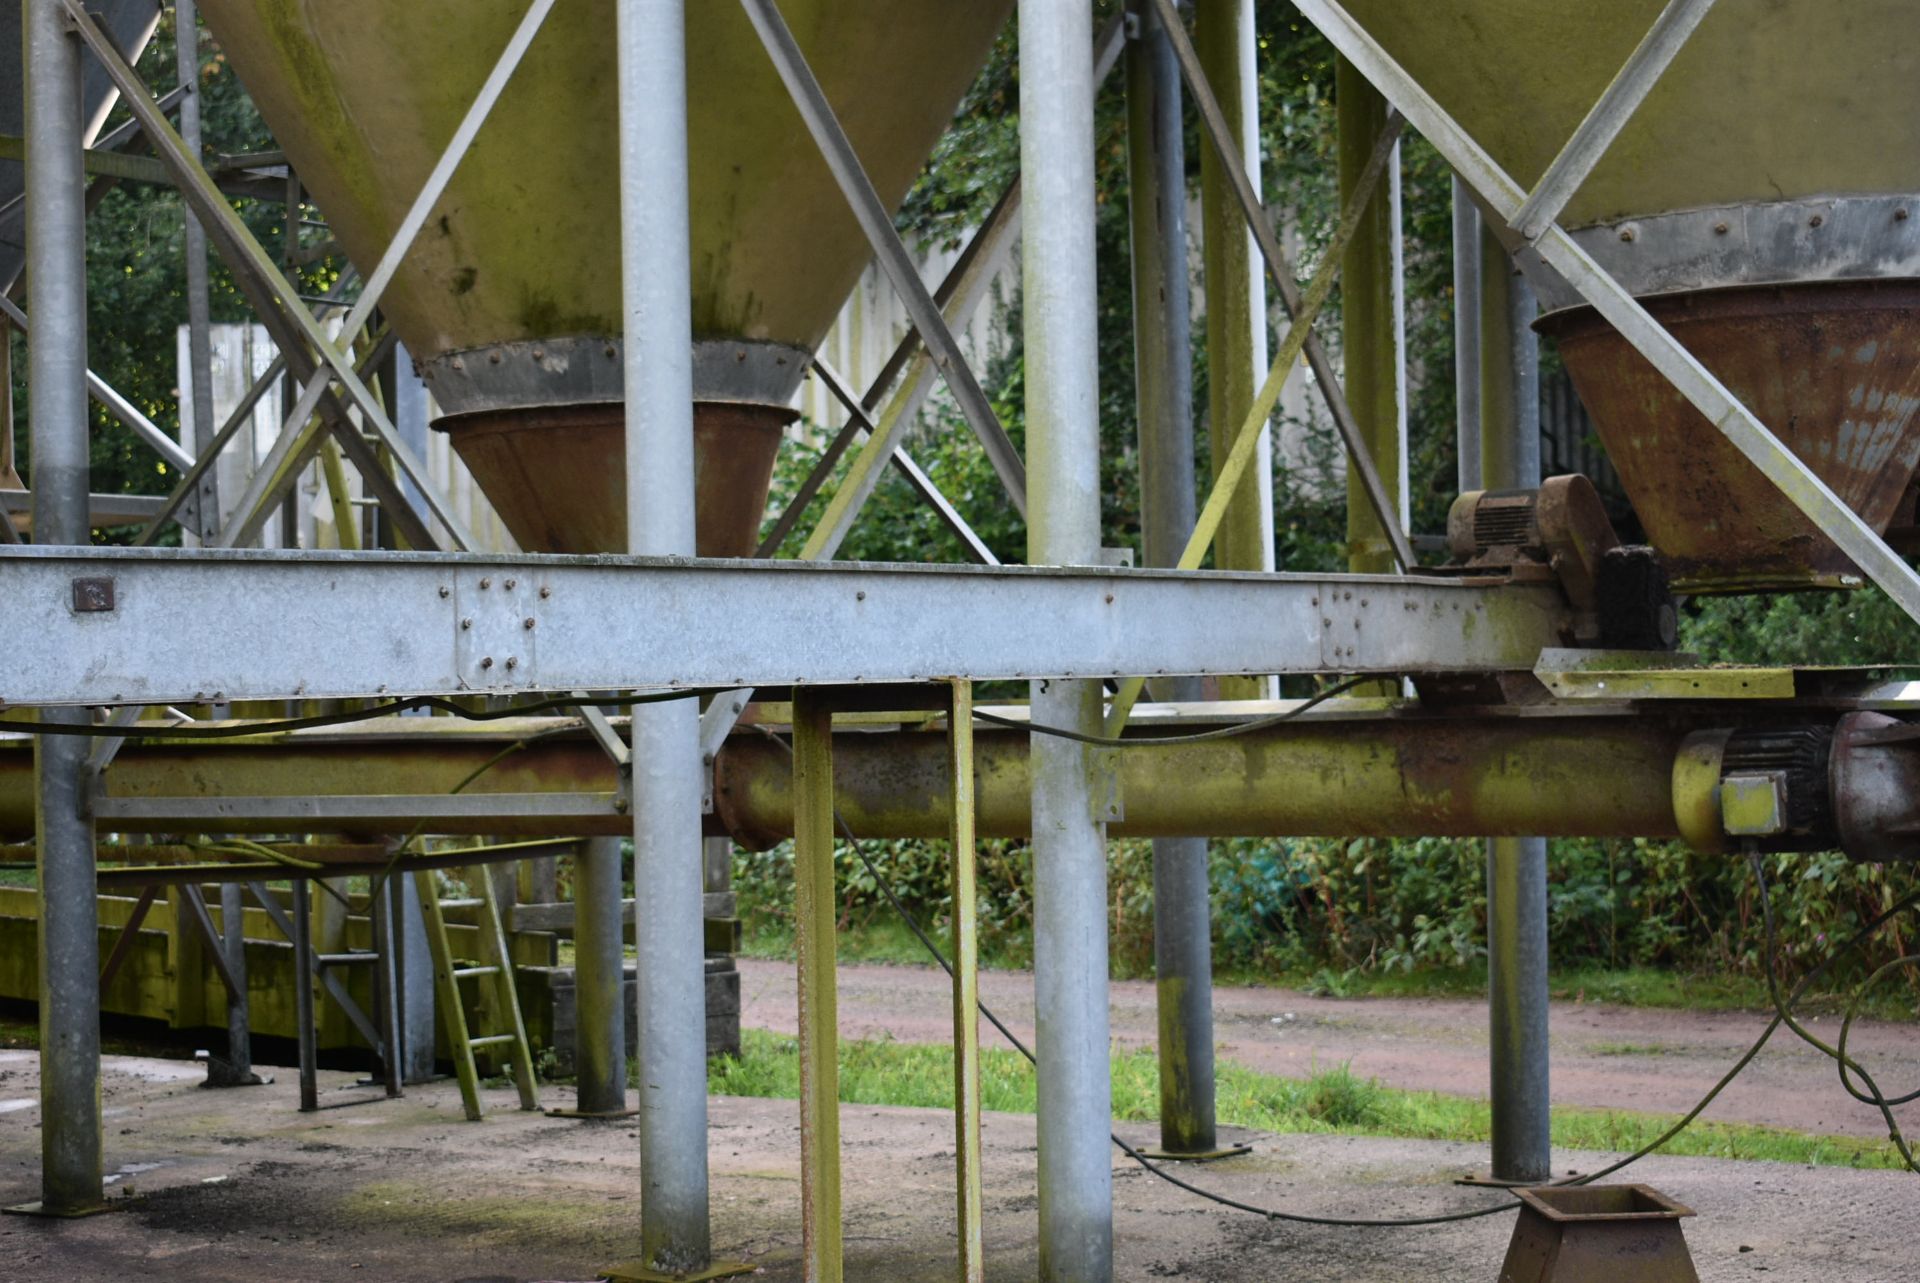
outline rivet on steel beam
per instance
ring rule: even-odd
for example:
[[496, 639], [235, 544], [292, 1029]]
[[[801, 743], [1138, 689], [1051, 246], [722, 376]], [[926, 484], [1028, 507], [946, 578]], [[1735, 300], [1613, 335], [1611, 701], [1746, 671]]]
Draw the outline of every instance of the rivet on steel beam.
[[551, 597], [552, 591], [550, 587], [544, 586], [539, 591], [539, 595], [542, 600], [547, 599]]
[[523, 628], [529, 630], [535, 629], [536, 624], [536, 620], [530, 616], [523, 619]]
[[863, 591], [856, 591], [856, 601], [864, 601], [866, 597], [866, 593]]
[[506, 661], [506, 668], [510, 670], [517, 668], [517, 657], [509, 656]]
[[490, 669], [493, 665], [493, 658], [489, 656], [483, 658], [480, 666], [484, 669]]
[[472, 626], [472, 621], [471, 617], [465, 617], [460, 622], [460, 627], [463, 631], [470, 630]]
[[438, 588], [439, 596], [444, 599], [449, 597], [451, 591], [448, 586], [443, 585]]
[[1631, 227], [1622, 227], [1619, 232], [1619, 239], [1623, 242], [1631, 243], [1635, 240], [1636, 234], [1635, 229]]
[[1824, 224], [1824, 216], [1816, 214], [1809, 218], [1809, 226], [1812, 228], [1818, 228]]
[[491, 577], [482, 577], [479, 581], [478, 587], [484, 590], [489, 589], [491, 585]]
[[517, 584], [517, 579], [509, 577], [504, 582], [504, 588], [507, 590], [513, 590]]

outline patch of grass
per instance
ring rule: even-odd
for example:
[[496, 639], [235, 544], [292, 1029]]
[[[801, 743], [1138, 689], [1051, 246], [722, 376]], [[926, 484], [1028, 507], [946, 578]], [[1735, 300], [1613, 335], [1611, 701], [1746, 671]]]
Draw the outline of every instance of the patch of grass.
[[1672, 1049], [1664, 1045], [1624, 1043], [1598, 1043], [1589, 1048], [1593, 1054], [1605, 1057], [1660, 1056], [1668, 1054]]
[[[1344, 1063], [1303, 1078], [1276, 1077], [1223, 1061], [1217, 1071], [1217, 1111], [1220, 1124], [1280, 1133], [1332, 1133], [1485, 1143], [1490, 1137], [1490, 1108], [1485, 1101], [1426, 1092], [1401, 1091], [1355, 1075]], [[952, 1109], [951, 1049], [945, 1046], [861, 1039], [841, 1043], [839, 1097], [845, 1103]], [[1883, 1142], [1748, 1125], [1697, 1122], [1665, 1147], [1670, 1154], [1869, 1168], [1898, 1168], [1898, 1156]], [[743, 1056], [710, 1061], [709, 1087], [718, 1094], [796, 1099], [799, 1089], [797, 1043], [790, 1038], [751, 1028], [743, 1031]], [[1631, 1151], [1653, 1140], [1673, 1123], [1673, 1116], [1565, 1107], [1553, 1112], [1553, 1144], [1570, 1150]], [[1112, 1060], [1113, 1113], [1119, 1120], [1150, 1121], [1158, 1117], [1158, 1068], [1151, 1051], [1116, 1053]], [[1035, 1108], [1034, 1077], [1025, 1060], [1010, 1050], [982, 1052], [982, 1104], [988, 1110], [1030, 1114]]]

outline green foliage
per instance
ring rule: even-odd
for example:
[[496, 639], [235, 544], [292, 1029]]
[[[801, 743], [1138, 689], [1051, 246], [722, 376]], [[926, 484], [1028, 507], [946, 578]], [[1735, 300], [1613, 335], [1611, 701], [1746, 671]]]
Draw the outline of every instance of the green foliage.
[[[1484, 968], [1486, 900], [1483, 845], [1475, 840], [1426, 838], [1410, 840], [1234, 839], [1210, 844], [1215, 971], [1245, 977], [1295, 976], [1321, 992], [1344, 996], [1391, 974], [1478, 973]], [[1749, 980], [1739, 993], [1749, 1003], [1760, 999], [1765, 955], [1758, 892], [1743, 860], [1696, 854], [1675, 841], [1557, 840], [1550, 845], [1549, 928], [1555, 974], [1651, 970]], [[1898, 867], [1861, 865], [1832, 852], [1770, 857], [1771, 892], [1779, 928], [1781, 973], [1789, 979], [1828, 960], [1849, 937], [1913, 886], [1912, 874]], [[1031, 862], [1024, 842], [997, 840], [980, 844], [978, 896], [983, 957], [998, 965], [1025, 965], [1031, 954]], [[1151, 843], [1119, 839], [1109, 844], [1108, 893], [1112, 965], [1118, 976], [1150, 976], [1153, 967]], [[943, 942], [950, 908], [948, 860], [944, 843], [867, 842], [867, 851], [909, 910]], [[791, 847], [787, 843], [765, 852], [736, 854], [735, 883], [750, 940], [762, 951], [783, 951], [792, 895]], [[836, 857], [843, 930], [884, 940], [877, 956], [904, 961], [925, 960], [850, 847], [842, 843]], [[1866, 951], [1838, 961], [1823, 994], [1839, 993], [1879, 964], [1909, 952], [1915, 927], [1897, 920]], [[1920, 975], [1888, 982], [1876, 1012], [1920, 1012]], [[1596, 983], [1590, 997], [1630, 1001], [1653, 994], [1643, 983], [1612, 993]]]
[[1910, 667], [1920, 656], [1920, 629], [1877, 586], [1849, 592], [1823, 592], [1786, 595], [1694, 598], [1682, 613], [1681, 647], [1718, 661], [1752, 664], [1829, 665], [1871, 665], [1892, 663]]
[[[88, 346], [90, 366], [158, 425], [177, 434], [179, 398], [175, 332], [186, 321], [183, 203], [172, 188], [127, 182], [110, 188], [87, 219]], [[208, 156], [265, 151], [276, 146], [244, 89], [209, 35], [203, 34], [201, 88], [203, 149]], [[91, 489], [103, 493], [167, 493], [178, 480], [168, 465], [97, 405], [91, 423]], [[177, 83], [174, 18], [169, 7], [137, 68], [156, 93], [168, 91]], [[25, 341], [15, 334], [13, 394], [19, 431], [19, 470], [30, 478], [31, 471]], [[214, 255], [209, 288], [215, 321], [242, 321], [252, 316], [229, 274]], [[236, 208], [257, 237], [271, 247], [284, 239], [284, 211], [280, 206], [242, 200]], [[332, 285], [339, 268], [324, 261], [304, 270], [302, 292], [317, 293]], [[128, 116], [123, 105], [107, 121], [110, 129]], [[29, 281], [26, 309], [33, 307]]]

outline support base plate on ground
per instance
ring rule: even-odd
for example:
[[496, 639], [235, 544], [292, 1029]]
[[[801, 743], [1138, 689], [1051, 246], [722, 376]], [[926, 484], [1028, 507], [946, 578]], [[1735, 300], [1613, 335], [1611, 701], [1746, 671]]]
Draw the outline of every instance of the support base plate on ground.
[[103, 1200], [99, 1204], [76, 1209], [60, 1210], [49, 1209], [40, 1201], [0, 1207], [0, 1213], [52, 1219], [78, 1219], [120, 1210], [138, 1200], [133, 1197], [114, 1200]]
[[550, 1108], [544, 1111], [547, 1117], [593, 1121], [610, 1121], [636, 1117], [640, 1112], [636, 1109], [625, 1109], [606, 1111], [585, 1111], [577, 1109]]
[[[1463, 1175], [1454, 1180], [1455, 1185], [1481, 1188], [1510, 1189], [1533, 1188], [1554, 1184], [1557, 1178], [1550, 1175], [1540, 1179], [1505, 1179], [1496, 1177], [1490, 1172], [1476, 1172]], [[1577, 1177], [1580, 1173], [1569, 1171], [1566, 1177]]]
[[1138, 1149], [1141, 1156], [1156, 1161], [1193, 1162], [1209, 1162], [1252, 1153], [1252, 1146], [1243, 1144], [1234, 1144], [1203, 1151], [1170, 1151], [1157, 1146]]

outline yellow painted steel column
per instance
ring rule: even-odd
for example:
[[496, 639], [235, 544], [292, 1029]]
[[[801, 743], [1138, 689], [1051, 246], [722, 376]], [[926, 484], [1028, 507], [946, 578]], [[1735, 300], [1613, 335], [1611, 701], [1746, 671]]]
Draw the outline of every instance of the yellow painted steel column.
[[[1267, 363], [1266, 297], [1262, 263], [1232, 185], [1213, 148], [1201, 148], [1201, 206], [1208, 389], [1209, 446], [1213, 476], [1217, 480], [1250, 409]], [[1242, 152], [1242, 161], [1256, 190], [1260, 188], [1256, 48], [1253, 0], [1196, 0], [1193, 36], [1195, 49]], [[1274, 570], [1272, 470], [1270, 431], [1264, 427], [1257, 455], [1237, 489], [1215, 543], [1216, 569]], [[1268, 698], [1276, 691], [1272, 678], [1221, 678], [1220, 691], [1225, 698]]]
[[[1408, 492], [1403, 335], [1401, 208], [1398, 148], [1387, 170], [1385, 190], [1374, 194], [1343, 257], [1341, 276], [1344, 385], [1350, 407], [1404, 531], [1408, 520]], [[1343, 58], [1336, 67], [1339, 187], [1343, 209], [1349, 205], [1389, 114], [1386, 99]], [[1391, 547], [1355, 470], [1347, 469], [1347, 528], [1349, 569], [1365, 573], [1390, 573], [1397, 570]]]
[[840, 1156], [837, 1087], [837, 1023], [835, 963], [836, 903], [834, 865], [835, 843], [831, 711], [818, 694], [803, 688], [796, 690], [793, 717], [795, 832], [795, 915], [798, 982], [803, 1241], [804, 1278], [810, 1283], [838, 1283], [842, 1276]]
[[957, 1206], [960, 1283], [983, 1283], [984, 1269], [980, 1112], [980, 1075], [974, 765], [971, 682], [957, 679], [952, 685], [949, 706], [949, 793], [952, 872], [952, 943]]

